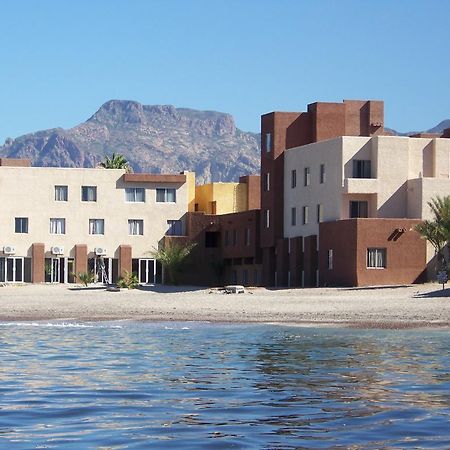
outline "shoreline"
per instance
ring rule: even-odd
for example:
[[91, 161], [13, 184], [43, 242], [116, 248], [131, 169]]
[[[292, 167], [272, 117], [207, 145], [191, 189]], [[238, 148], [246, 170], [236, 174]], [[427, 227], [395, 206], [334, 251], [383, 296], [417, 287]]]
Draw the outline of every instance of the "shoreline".
[[243, 294], [224, 294], [218, 289], [203, 288], [188, 286], [175, 287], [165, 286], [146, 286], [136, 290], [112, 292], [101, 286], [80, 287], [75, 285], [8, 285], [0, 288], [0, 322], [11, 322], [64, 321], [71, 322], [133, 321], [142, 322], [196, 322], [250, 324], [275, 324], [288, 326], [381, 329], [409, 329], [413, 328], [450, 329], [450, 289], [442, 290], [442, 286], [434, 282], [422, 285], [355, 288], [312, 288], [280, 289], [250, 288]]

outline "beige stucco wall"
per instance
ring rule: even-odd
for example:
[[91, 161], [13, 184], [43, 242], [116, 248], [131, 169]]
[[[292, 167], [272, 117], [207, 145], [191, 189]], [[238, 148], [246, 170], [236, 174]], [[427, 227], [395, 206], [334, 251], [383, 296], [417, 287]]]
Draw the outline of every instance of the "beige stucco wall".
[[[284, 220], [284, 237], [305, 236], [318, 233], [318, 226], [316, 218], [316, 208], [318, 203], [324, 204], [324, 221], [344, 219], [349, 217], [349, 200], [367, 200], [369, 204], [369, 216], [384, 218], [428, 218], [427, 202], [435, 195], [450, 195], [450, 139], [395, 137], [390, 136], [362, 137], [345, 137], [338, 138], [287, 150], [285, 156], [285, 167], [284, 190], [285, 199]], [[372, 179], [352, 179], [353, 159], [371, 159]], [[303, 186], [303, 167], [311, 167], [311, 186]], [[319, 172], [320, 164], [326, 164], [326, 183], [319, 185]], [[309, 206], [309, 223], [302, 226], [302, 209], [305, 205]], [[297, 169], [297, 188], [291, 189], [291, 169]], [[297, 207], [297, 226], [291, 226], [291, 207]]]
[[[124, 244], [132, 245], [133, 257], [149, 257], [148, 252], [155, 247], [166, 232], [168, 219], [182, 219], [188, 209], [188, 183], [125, 183], [121, 180], [124, 170], [60, 168], [44, 168], [0, 167], [0, 203], [1, 207], [0, 236], [0, 254], [6, 244], [16, 247], [16, 256], [31, 256], [31, 243], [40, 242], [45, 244], [46, 255], [50, 256], [51, 246], [64, 246], [66, 256], [74, 256], [74, 245], [79, 244], [87, 244], [88, 252], [93, 252], [95, 247], [107, 248], [107, 257], [118, 257], [118, 246]], [[156, 187], [165, 187], [176, 188], [176, 203], [156, 203]], [[133, 203], [125, 201], [125, 187], [145, 187], [145, 203]], [[50, 218], [66, 218], [66, 235], [50, 235]], [[144, 236], [128, 236], [128, 219], [144, 219]], [[81, 202], [81, 186], [97, 186], [97, 202]], [[104, 219], [105, 235], [89, 235], [89, 219]], [[54, 185], [68, 185], [68, 202], [59, 202], [54, 200]], [[27, 234], [15, 233], [15, 217], [28, 217], [29, 229]]]

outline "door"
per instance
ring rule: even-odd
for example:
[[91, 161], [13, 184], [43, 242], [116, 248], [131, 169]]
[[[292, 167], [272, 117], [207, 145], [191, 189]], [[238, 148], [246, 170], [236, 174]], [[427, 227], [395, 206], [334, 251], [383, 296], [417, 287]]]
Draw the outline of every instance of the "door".
[[139, 259], [139, 282], [142, 284], [155, 284], [156, 267], [155, 260], [151, 259]]
[[11, 283], [24, 281], [24, 257], [2, 257], [0, 260], [0, 282], [11, 282]]

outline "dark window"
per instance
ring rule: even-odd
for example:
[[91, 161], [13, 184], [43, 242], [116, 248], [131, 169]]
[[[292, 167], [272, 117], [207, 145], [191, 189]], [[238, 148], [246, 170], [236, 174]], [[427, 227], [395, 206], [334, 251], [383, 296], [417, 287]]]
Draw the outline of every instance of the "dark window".
[[173, 236], [181, 236], [183, 235], [182, 230], [182, 221], [180, 220], [167, 220], [168, 228], [166, 235]]
[[308, 224], [309, 209], [308, 206], [304, 206], [303, 209], [303, 225]]
[[28, 218], [22, 217], [19, 217], [15, 218], [15, 233], [28, 233]]
[[371, 161], [369, 160], [353, 160], [353, 178], [371, 178]]
[[296, 213], [296, 209], [297, 208], [293, 207], [291, 209], [291, 226], [295, 226], [296, 224], [296, 220], [297, 216]]
[[266, 193], [267, 192], [270, 190], [270, 173], [265, 173], [263, 179], [263, 189]]
[[245, 231], [245, 245], [248, 246], [250, 245], [250, 240], [251, 232], [250, 228], [246, 228]]
[[96, 202], [97, 200], [97, 187], [95, 186], [82, 186], [82, 201], [91, 202]]
[[368, 202], [366, 201], [350, 201], [350, 218], [367, 218], [368, 216]]
[[237, 244], [237, 236], [238, 234], [236, 229], [234, 229], [233, 232], [233, 246], [236, 246]]
[[297, 176], [296, 171], [295, 169], [291, 171], [291, 188], [295, 188], [297, 184]]
[[230, 235], [229, 230], [225, 230], [224, 240], [224, 244], [225, 246], [229, 246], [230, 244]]
[[320, 182], [321, 184], [325, 183], [326, 177], [325, 169], [325, 165], [323, 164], [321, 164], [320, 167]]
[[157, 188], [156, 191], [156, 202], [166, 202], [175, 203], [176, 201], [176, 189], [174, 188]]
[[218, 232], [205, 232], [205, 247], [208, 248], [217, 248], [219, 247], [220, 239], [220, 233]]

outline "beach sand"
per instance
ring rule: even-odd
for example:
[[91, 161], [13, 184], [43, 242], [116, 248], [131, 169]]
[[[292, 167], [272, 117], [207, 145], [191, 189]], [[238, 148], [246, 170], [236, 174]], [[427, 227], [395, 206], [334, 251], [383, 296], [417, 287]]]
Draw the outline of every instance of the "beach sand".
[[109, 292], [103, 287], [93, 286], [85, 288], [74, 285], [8, 285], [0, 288], [0, 321], [39, 321], [46, 320], [81, 321], [126, 320], [149, 321], [184, 321], [285, 323], [290, 324], [379, 328], [438, 327], [450, 327], [450, 289], [442, 290], [442, 285], [431, 284], [392, 287], [358, 288], [267, 289], [263, 288], [248, 289], [244, 294], [226, 294], [217, 289], [186, 287], [151, 286], [129, 291]]

